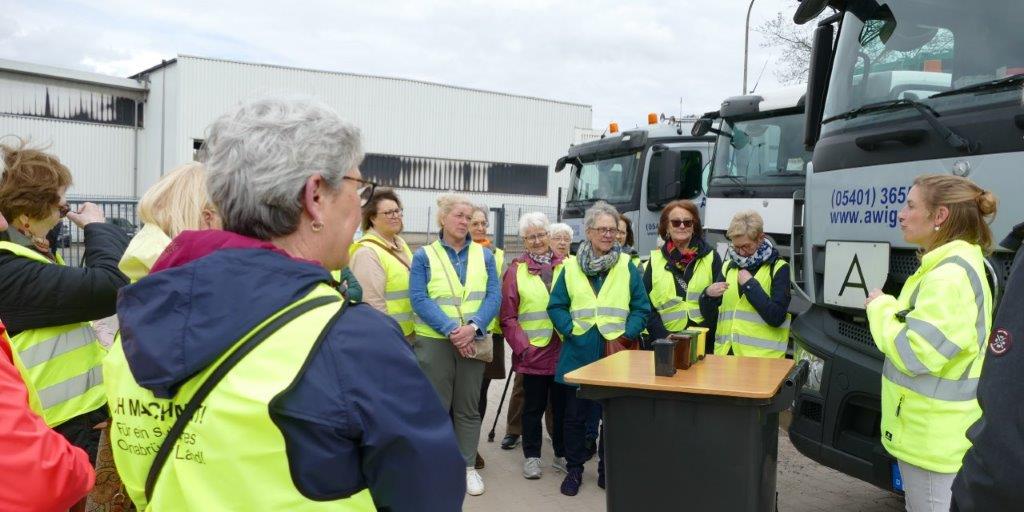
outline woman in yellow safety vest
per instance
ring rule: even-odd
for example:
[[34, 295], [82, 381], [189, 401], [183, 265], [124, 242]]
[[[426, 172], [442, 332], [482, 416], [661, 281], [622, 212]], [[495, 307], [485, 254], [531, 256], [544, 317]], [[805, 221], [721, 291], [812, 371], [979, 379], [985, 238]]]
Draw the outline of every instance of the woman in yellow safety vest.
[[982, 416], [975, 394], [986, 352], [985, 347], [992, 320], [993, 300], [984, 257], [993, 244], [989, 224], [997, 209], [996, 197], [967, 179], [949, 175], [923, 175], [916, 178], [898, 218], [905, 242], [920, 246], [920, 267], [903, 285], [898, 298], [875, 288], [866, 301], [868, 321], [874, 342], [885, 358], [882, 374], [882, 405], [881, 434], [883, 446], [898, 462], [909, 511], [949, 510], [952, 484], [970, 444], [965, 431]]
[[630, 256], [632, 263], [638, 268], [642, 268], [641, 258], [635, 246], [635, 240], [632, 226], [632, 222], [625, 214], [620, 214], [617, 225], [618, 231], [617, 230], [616, 240], [621, 247], [622, 253]]
[[[501, 380], [506, 378], [504, 348], [505, 342], [497, 315], [487, 328], [492, 339], [493, 353], [491, 361], [486, 364], [480, 393], [479, 406], [480, 417], [484, 418], [487, 405], [487, 394], [491, 380]], [[505, 269], [505, 253], [488, 238], [487, 231], [489, 225], [487, 208], [474, 203], [470, 224], [470, 234], [474, 242], [491, 251], [494, 257], [497, 275], [500, 281]], [[482, 469], [485, 464], [483, 458], [478, 452], [475, 463], [475, 469]]]
[[112, 418], [112, 450], [127, 493], [140, 511], [213, 510], [352, 510], [460, 509], [464, 496], [462, 463], [448, 420], [396, 324], [371, 306], [345, 302], [329, 272], [346, 266], [361, 207], [372, 195], [375, 184], [363, 178], [359, 169], [363, 156], [360, 131], [325, 105], [308, 99], [263, 98], [235, 105], [208, 127], [206, 171], [209, 196], [223, 223], [223, 230], [182, 231], [142, 279], [122, 290], [117, 304], [122, 350], [110, 352], [103, 364], [103, 376]]
[[[114, 315], [118, 290], [129, 282], [116, 266], [128, 243], [128, 235], [116, 225], [106, 223], [102, 210], [94, 203], [86, 203], [76, 212], [67, 205], [66, 192], [73, 182], [69, 170], [57, 157], [27, 146], [23, 141], [19, 146], [0, 146], [5, 169], [0, 182], [0, 211], [8, 220], [10, 226], [0, 237], [0, 317], [5, 323], [29, 393], [45, 422], [95, 458], [101, 432], [93, 428], [107, 419], [106, 398], [103, 391], [101, 362], [106, 353], [89, 321]], [[75, 228], [60, 221], [66, 216], [84, 234], [85, 256], [80, 267], [67, 266], [48, 237], [60, 225], [62, 229]]]
[[549, 220], [545, 214], [538, 212], [526, 213], [520, 218], [519, 229], [526, 251], [511, 262], [503, 278], [501, 312], [500, 317], [505, 337], [513, 351], [512, 362], [517, 376], [522, 376], [523, 396], [522, 421], [524, 463], [523, 476], [528, 479], [539, 479], [542, 474], [540, 454], [542, 446], [541, 419], [547, 409], [552, 418], [551, 434], [554, 453], [553, 468], [566, 472], [565, 450], [563, 440], [564, 393], [555, 385], [554, 376], [562, 341], [554, 329], [547, 311], [551, 287], [561, 270], [563, 257], [551, 250], [549, 242]]
[[481, 423], [479, 399], [485, 364], [492, 359], [493, 349], [488, 327], [497, 314], [500, 306], [500, 285], [493, 253], [472, 240], [470, 226], [474, 206], [466, 196], [446, 193], [438, 198], [437, 222], [440, 228], [439, 239], [415, 252], [410, 277], [410, 296], [416, 317], [414, 349], [421, 367], [437, 393], [445, 409], [451, 410], [455, 433], [466, 468], [466, 493], [475, 496], [485, 491], [483, 479], [475, 468]]
[[[576, 397], [577, 386], [565, 383], [565, 374], [620, 350], [635, 347], [650, 313], [650, 305], [640, 272], [624, 253], [616, 240], [619, 214], [615, 208], [600, 200], [586, 212], [584, 218], [587, 239], [581, 243], [577, 255], [567, 260], [551, 292], [548, 311], [554, 327], [564, 340], [557, 365], [555, 379], [565, 397], [564, 435], [568, 470], [560, 490], [564, 495], [575, 496], [581, 487], [584, 462], [589, 458], [585, 437], [586, 423], [596, 402]], [[598, 485], [604, 487], [603, 441], [598, 448]]]
[[413, 313], [408, 291], [409, 287], [409, 269], [411, 265], [412, 253], [408, 245], [400, 235], [404, 227], [402, 203], [393, 189], [378, 189], [364, 208], [362, 214], [362, 224], [363, 236], [353, 244], [353, 252], [349, 266], [362, 289], [362, 301], [388, 315], [397, 322], [410, 343], [414, 339], [413, 324]]
[[706, 343], [713, 344], [713, 311], [706, 315], [700, 309], [700, 295], [710, 284], [721, 279], [721, 260], [717, 252], [704, 240], [701, 220], [696, 206], [692, 201], [679, 200], [668, 203], [662, 210], [658, 226], [658, 234], [665, 243], [662, 247], [651, 251], [649, 261], [644, 273], [644, 283], [652, 303], [652, 313], [647, 327], [652, 339], [663, 339], [669, 334], [694, 326], [711, 327]]
[[549, 228], [550, 246], [553, 252], [557, 254], [564, 259], [570, 257], [571, 245], [574, 234], [572, 227], [564, 223], [553, 223]]
[[791, 297], [788, 264], [781, 257], [771, 241], [764, 234], [762, 217], [752, 210], [738, 212], [732, 220], [727, 232], [730, 243], [723, 266], [723, 279], [708, 286], [701, 298], [703, 312], [718, 307], [714, 352], [717, 355], [781, 358], [785, 356], [789, 339], [790, 317], [788, 310]]

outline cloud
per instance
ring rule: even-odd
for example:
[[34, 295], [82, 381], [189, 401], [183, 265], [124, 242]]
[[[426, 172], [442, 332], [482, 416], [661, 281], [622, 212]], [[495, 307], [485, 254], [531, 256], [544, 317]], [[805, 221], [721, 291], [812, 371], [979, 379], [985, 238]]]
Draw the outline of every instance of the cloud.
[[[360, 3], [313, 0], [301, 2], [181, 0], [140, 4], [130, 0], [65, 0], [50, 2], [16, 1], [0, 18], [0, 57], [124, 76], [128, 76], [181, 53], [320, 69], [410, 78], [588, 104], [594, 107], [594, 125], [601, 128], [614, 119], [624, 126], [645, 122], [646, 112], [697, 113], [715, 109], [724, 97], [741, 93], [743, 26], [748, 1], [732, 0], [709, 2], [702, 0], [569, 1], [525, 0], [509, 4], [478, 1], [401, 2], [393, 0]], [[767, 61], [761, 89], [773, 87], [771, 52], [759, 48], [759, 34], [751, 33], [750, 85]], [[793, 5], [791, 0], [756, 0], [751, 27]]]

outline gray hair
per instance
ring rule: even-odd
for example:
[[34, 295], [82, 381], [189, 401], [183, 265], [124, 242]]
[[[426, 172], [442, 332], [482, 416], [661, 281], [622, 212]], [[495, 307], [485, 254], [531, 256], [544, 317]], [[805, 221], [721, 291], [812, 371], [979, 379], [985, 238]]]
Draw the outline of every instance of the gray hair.
[[519, 221], [519, 230], [520, 236], [525, 236], [526, 231], [531, 228], [541, 228], [549, 232], [550, 221], [545, 213], [537, 212], [531, 212], [522, 215]]
[[466, 195], [451, 193], [438, 195], [436, 202], [438, 209], [436, 217], [437, 223], [439, 228], [443, 228], [442, 221], [456, 206], [463, 205], [468, 205], [471, 209], [477, 207]]
[[472, 206], [471, 216], [478, 212], [483, 213], [486, 220], [489, 216], [489, 212], [488, 208], [482, 205], [473, 203]]
[[237, 105], [216, 119], [210, 127], [205, 143], [209, 194], [222, 219], [225, 230], [263, 240], [291, 234], [297, 229], [303, 208], [302, 193], [306, 180], [315, 173], [320, 173], [328, 187], [338, 190], [344, 175], [362, 162], [364, 156], [359, 128], [341, 119], [330, 107], [311, 99], [263, 98]]
[[573, 238], [574, 234], [573, 230], [571, 226], [565, 223], [554, 223], [549, 226], [549, 236], [553, 237], [558, 234], [564, 233], [569, 236], [570, 240]]
[[619, 218], [619, 213], [616, 208], [604, 201], [598, 201], [593, 206], [586, 210], [584, 218], [584, 227], [589, 230], [595, 227], [598, 216], [611, 216], [617, 223]]

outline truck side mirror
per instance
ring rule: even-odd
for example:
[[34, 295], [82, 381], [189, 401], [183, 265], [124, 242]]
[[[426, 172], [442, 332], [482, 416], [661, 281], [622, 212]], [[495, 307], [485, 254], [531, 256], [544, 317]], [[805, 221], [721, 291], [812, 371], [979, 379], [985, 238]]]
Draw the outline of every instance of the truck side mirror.
[[668, 202], [678, 198], [682, 192], [683, 186], [681, 172], [681, 157], [678, 151], [666, 149], [661, 151], [655, 151], [651, 158], [648, 194], [648, 206], [657, 209]]
[[802, 25], [819, 16], [829, 4], [829, 0], [801, 0], [793, 17], [793, 21], [798, 25]]
[[805, 108], [806, 114], [805, 118], [804, 145], [807, 150], [813, 150], [820, 134], [820, 125], [823, 115], [825, 92], [827, 86], [831, 63], [834, 34], [834, 26], [828, 23], [819, 25], [814, 31], [806, 96]]
[[691, 135], [697, 137], [703, 136], [707, 134], [711, 129], [713, 120], [709, 118], [702, 117], [695, 122], [691, 130]]
[[556, 162], [555, 167], [555, 171], [556, 173], [561, 172], [564, 168], [567, 162], [568, 156], [564, 156], [559, 158]]

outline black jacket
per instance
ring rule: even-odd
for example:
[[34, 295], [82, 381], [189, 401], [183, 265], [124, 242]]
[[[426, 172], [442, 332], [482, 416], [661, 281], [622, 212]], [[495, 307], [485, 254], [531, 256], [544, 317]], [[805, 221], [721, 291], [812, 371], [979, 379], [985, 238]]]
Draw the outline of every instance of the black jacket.
[[118, 263], [129, 243], [127, 235], [116, 225], [92, 222], [85, 227], [85, 251], [83, 267], [60, 266], [38, 262], [0, 250], [0, 312], [0, 316], [11, 336], [28, 329], [57, 326], [103, 318], [114, 314], [118, 290], [130, 281], [118, 270]]
[[[973, 445], [965, 455], [962, 467], [953, 484], [953, 511], [987, 511], [1020, 510], [1024, 503], [1024, 470], [1021, 465], [1024, 460], [1024, 373], [1024, 317], [1020, 314], [1024, 303], [1024, 271], [1022, 267], [1022, 251], [1017, 251], [999, 308], [994, 317], [977, 394], [983, 416], [968, 430], [967, 435]], [[1001, 245], [1013, 251], [1019, 247], [1024, 227], [1021, 223]]]
[[[697, 248], [697, 257], [685, 270], [681, 271], [671, 264], [667, 264], [666, 268], [677, 278], [681, 277], [683, 281], [689, 283], [695, 269], [696, 261], [704, 257], [709, 253], [713, 253], [712, 272], [712, 282], [720, 281], [722, 277], [721, 271], [722, 263], [720, 256], [714, 249], [701, 238], [694, 242]], [[647, 329], [651, 339], [659, 339], [664, 338], [669, 334], [664, 325], [663, 319], [652, 303], [651, 314], [648, 321]], [[653, 288], [651, 266], [649, 263], [643, 274], [643, 283], [649, 295]], [[714, 325], [714, 319], [704, 315], [704, 321], [696, 325], [710, 328], [708, 340], [713, 339]], [[686, 293], [676, 278], [675, 287], [676, 296], [685, 297]], [[660, 249], [668, 260], [664, 247]]]

